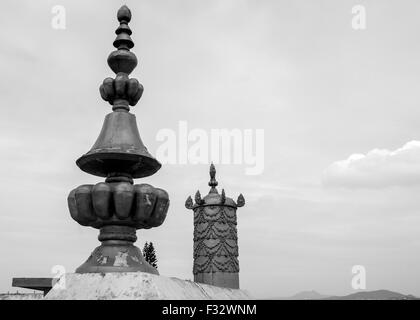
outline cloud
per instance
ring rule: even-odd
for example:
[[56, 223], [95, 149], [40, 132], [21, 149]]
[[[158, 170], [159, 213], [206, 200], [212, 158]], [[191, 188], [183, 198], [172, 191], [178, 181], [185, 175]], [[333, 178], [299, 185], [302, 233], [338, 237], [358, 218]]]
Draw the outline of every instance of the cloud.
[[381, 188], [393, 186], [405, 186], [420, 185], [420, 141], [410, 141], [400, 148], [393, 151], [385, 149], [374, 149], [365, 154], [352, 154], [348, 159], [335, 162], [324, 171], [322, 180], [324, 185], [332, 187], [361, 188]]

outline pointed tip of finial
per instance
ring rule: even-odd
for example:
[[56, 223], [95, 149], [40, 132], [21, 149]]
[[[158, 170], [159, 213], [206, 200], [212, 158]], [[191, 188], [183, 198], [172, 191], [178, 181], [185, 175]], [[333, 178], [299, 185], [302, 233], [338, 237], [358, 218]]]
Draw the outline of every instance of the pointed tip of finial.
[[210, 177], [210, 183], [209, 181], [208, 185], [213, 188], [212, 189], [216, 187], [218, 184], [218, 183], [215, 178], [216, 172], [215, 165], [214, 167], [213, 161], [210, 166], [210, 171], [209, 169]]
[[132, 32], [128, 25], [131, 19], [131, 12], [129, 8], [124, 4], [118, 11], [117, 16], [120, 26], [116, 30], [117, 37], [113, 43], [114, 47], [118, 49], [129, 50], [134, 47], [134, 43], [130, 37]]
[[119, 22], [119, 26], [115, 31], [116, 37], [112, 45], [117, 49], [109, 54], [107, 61], [109, 66], [114, 72], [117, 75], [115, 79], [109, 78], [105, 79], [100, 87], [100, 93], [102, 98], [113, 106], [113, 111], [118, 110], [124, 110], [129, 111], [131, 106], [135, 106], [141, 97], [143, 92], [143, 86], [139, 83], [137, 79], [133, 79], [127, 78], [136, 67], [138, 62], [136, 55], [129, 50], [135, 46], [130, 36], [133, 33], [128, 25], [131, 19], [131, 11], [125, 4], [118, 10], [117, 17]]
[[129, 8], [125, 5], [122, 5], [118, 11], [117, 16], [118, 21], [120, 22], [124, 21], [128, 23], [131, 19], [131, 12]]

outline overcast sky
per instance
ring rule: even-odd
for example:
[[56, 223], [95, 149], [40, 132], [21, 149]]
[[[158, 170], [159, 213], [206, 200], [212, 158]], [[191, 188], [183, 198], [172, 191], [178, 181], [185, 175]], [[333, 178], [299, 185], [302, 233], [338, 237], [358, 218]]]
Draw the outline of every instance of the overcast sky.
[[[139, 64], [131, 76], [138, 78], [145, 88], [143, 98], [131, 111], [136, 114], [141, 137], [151, 153], [155, 155], [160, 143], [155, 137], [162, 128], [178, 129], [179, 121], [187, 121], [189, 129], [265, 129], [265, 166], [262, 175], [245, 175], [246, 165], [217, 165], [217, 178], [227, 195], [235, 199], [242, 192], [247, 204], [238, 210], [240, 285], [257, 297], [280, 297], [311, 289], [327, 294], [351, 294], [352, 265], [363, 265], [367, 270], [367, 290], [384, 289], [420, 295], [420, 80], [420, 1], [281, 0], [263, 1], [130, 0], [125, 2], [132, 11], [131, 29]], [[100, 98], [98, 88], [104, 77], [115, 76], [106, 63], [117, 28], [116, 12], [124, 1], [2, 1], [0, 16], [0, 91], [1, 101], [0, 130], [0, 292], [11, 290], [11, 277], [49, 277], [53, 265], [63, 265], [69, 273], [82, 264], [97, 245], [97, 230], [80, 226], [72, 220], [67, 208], [67, 194], [76, 186], [103, 180], [79, 171], [74, 161], [90, 149], [99, 134], [104, 117], [112, 108]], [[192, 259], [193, 229], [192, 212], [184, 207], [185, 199], [199, 189], [203, 195], [208, 193], [208, 165], [178, 165], [166, 164], [154, 176], [138, 180], [167, 190], [172, 202], [165, 223], [159, 228], [138, 231], [138, 246], [142, 247], [145, 241], [154, 241], [157, 252], [161, 275], [192, 279]], [[367, 29], [355, 31], [351, 25], [351, 8], [357, 4], [366, 5]], [[58, 3], [66, 8], [66, 30], [51, 28], [51, 8]]]

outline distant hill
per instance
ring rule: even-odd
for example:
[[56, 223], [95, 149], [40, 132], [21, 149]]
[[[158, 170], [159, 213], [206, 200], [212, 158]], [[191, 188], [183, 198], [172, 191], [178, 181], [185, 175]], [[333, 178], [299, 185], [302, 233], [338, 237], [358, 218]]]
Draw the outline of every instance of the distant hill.
[[319, 300], [324, 299], [329, 297], [329, 295], [327, 295], [321, 294], [313, 290], [309, 290], [311, 291], [303, 291], [296, 294], [290, 297], [270, 298], [268, 299], [271, 300]]
[[420, 299], [412, 295], [406, 295], [399, 293], [387, 290], [366, 291], [362, 291], [343, 296], [330, 296], [319, 293], [313, 290], [309, 291], [304, 291], [296, 294], [290, 297], [282, 298], [277, 298], [280, 300], [420, 300]]
[[304, 291], [296, 294], [288, 298], [285, 299], [289, 300], [317, 300], [324, 299], [330, 297], [327, 295], [321, 294], [313, 290], [309, 291]]
[[399, 293], [387, 290], [377, 290], [375, 291], [362, 291], [351, 294], [344, 296], [333, 296], [325, 298], [323, 299], [327, 300], [420, 300], [420, 299], [412, 295], [406, 295]]

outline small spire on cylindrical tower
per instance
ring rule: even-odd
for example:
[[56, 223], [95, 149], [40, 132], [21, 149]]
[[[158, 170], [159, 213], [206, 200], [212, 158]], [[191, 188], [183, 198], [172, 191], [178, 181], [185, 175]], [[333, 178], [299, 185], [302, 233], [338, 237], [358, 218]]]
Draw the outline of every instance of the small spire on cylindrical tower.
[[218, 183], [215, 178], [216, 174], [216, 170], [214, 165], [215, 164], [211, 163], [209, 172], [210, 174], [210, 180], [208, 184], [211, 188], [210, 193], [217, 193], [217, 191], [216, 187], [218, 184]]

